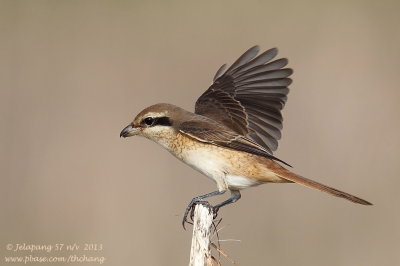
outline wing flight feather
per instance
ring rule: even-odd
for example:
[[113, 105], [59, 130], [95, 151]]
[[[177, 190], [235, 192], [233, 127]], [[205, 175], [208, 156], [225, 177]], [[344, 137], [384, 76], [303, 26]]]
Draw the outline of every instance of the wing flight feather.
[[224, 72], [225, 64], [218, 70], [214, 78], [214, 83], [199, 98], [196, 103], [195, 109], [195, 113], [205, 116], [224, 125], [238, 134], [242, 135], [258, 144], [271, 154], [278, 148], [278, 141], [281, 137], [282, 119], [281, 111], [286, 103], [287, 95], [289, 91], [288, 87], [291, 83], [289, 76], [294, 72], [289, 68], [283, 68], [287, 65], [288, 60], [284, 58], [272, 61], [276, 56], [279, 51], [275, 48], [270, 49], [256, 56], [259, 51], [259, 46], [254, 46], [248, 50], [240, 57]]

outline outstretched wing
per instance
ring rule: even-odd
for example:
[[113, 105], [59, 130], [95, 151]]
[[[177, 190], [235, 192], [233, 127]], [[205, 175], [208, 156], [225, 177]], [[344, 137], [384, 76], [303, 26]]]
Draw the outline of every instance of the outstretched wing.
[[264, 148], [252, 140], [225, 127], [226, 126], [221, 125], [216, 122], [206, 118], [202, 119], [191, 120], [181, 123], [178, 130], [182, 133], [201, 142], [205, 143], [209, 143], [215, 145], [249, 153], [269, 158], [270, 159], [278, 161], [290, 166], [290, 165], [283, 161], [273, 156]]
[[291, 82], [290, 75], [294, 72], [289, 68], [284, 68], [288, 62], [286, 58], [270, 61], [279, 53], [275, 47], [255, 57], [259, 51], [259, 46], [254, 46], [248, 50], [238, 59], [223, 73], [225, 65], [218, 70], [214, 78], [214, 82], [207, 91], [202, 94], [197, 101], [195, 107], [195, 113], [208, 117], [218, 122], [223, 124], [237, 133], [250, 139], [260, 145], [271, 154], [278, 148], [278, 141], [281, 137], [282, 121], [282, 117], [281, 112], [287, 99], [287, 95], [289, 91], [288, 86]]

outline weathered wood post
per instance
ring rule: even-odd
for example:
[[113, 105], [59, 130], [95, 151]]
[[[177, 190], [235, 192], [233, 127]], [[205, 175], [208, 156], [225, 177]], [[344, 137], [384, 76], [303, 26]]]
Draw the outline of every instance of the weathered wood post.
[[211, 231], [213, 219], [213, 213], [211, 209], [207, 206], [201, 204], [197, 204], [194, 209], [193, 228], [192, 242], [191, 244], [190, 261], [189, 266], [208, 266], [213, 265], [212, 260], [210, 245]]

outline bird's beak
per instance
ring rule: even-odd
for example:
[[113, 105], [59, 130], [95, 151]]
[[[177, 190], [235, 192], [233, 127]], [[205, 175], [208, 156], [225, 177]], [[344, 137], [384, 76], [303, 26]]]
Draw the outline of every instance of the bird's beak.
[[137, 134], [139, 130], [131, 125], [126, 126], [122, 131], [121, 130], [120, 137], [124, 137], [124, 138], [132, 136], [137, 135]]

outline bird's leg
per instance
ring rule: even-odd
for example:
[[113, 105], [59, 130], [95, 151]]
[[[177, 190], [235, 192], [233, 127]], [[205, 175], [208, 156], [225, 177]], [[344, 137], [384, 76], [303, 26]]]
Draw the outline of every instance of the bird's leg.
[[231, 197], [228, 199], [218, 204], [213, 207], [213, 215], [214, 220], [216, 218], [218, 214], [218, 210], [222, 207], [229, 204], [233, 203], [237, 201], [241, 198], [241, 195], [239, 190], [231, 190]]
[[[204, 200], [203, 199], [213, 196], [220, 195], [226, 192], [226, 190], [219, 191], [219, 190], [217, 191], [213, 191], [213, 192], [198, 196], [193, 198], [186, 208], [183, 218], [182, 224], [184, 229], [185, 229], [185, 223], [188, 222], [187, 219], [189, 212], [191, 212], [191, 218], [193, 221], [193, 214], [194, 206], [199, 203], [201, 202], [203, 203], [207, 203], [202, 201]], [[207, 202], [208, 205], [214, 210], [214, 207], [212, 206]]]

